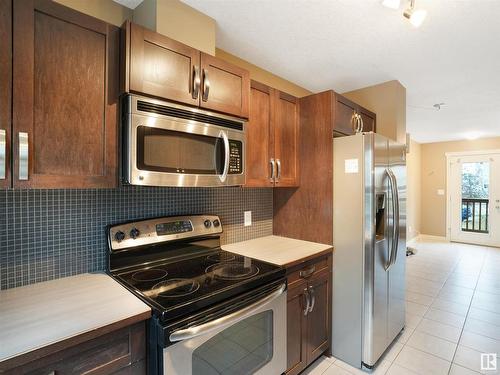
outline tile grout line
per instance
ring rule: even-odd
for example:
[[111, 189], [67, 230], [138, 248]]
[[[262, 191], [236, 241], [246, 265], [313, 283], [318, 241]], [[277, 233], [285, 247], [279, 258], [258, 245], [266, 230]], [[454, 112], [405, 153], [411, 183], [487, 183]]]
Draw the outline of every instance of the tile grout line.
[[[451, 364], [448, 373], [448, 375], [452, 374], [451, 373], [451, 369], [454, 363], [455, 358], [460, 344], [461, 338], [462, 337], [472, 304], [478, 283], [482, 273], [486, 258], [486, 254], [484, 256], [478, 276], [476, 282], [473, 292], [465, 318], [465, 321], [461, 330], [460, 333], [455, 351], [452, 358]], [[463, 366], [462, 367], [466, 368], [468, 367]], [[474, 371], [476, 370], [468, 369]]]

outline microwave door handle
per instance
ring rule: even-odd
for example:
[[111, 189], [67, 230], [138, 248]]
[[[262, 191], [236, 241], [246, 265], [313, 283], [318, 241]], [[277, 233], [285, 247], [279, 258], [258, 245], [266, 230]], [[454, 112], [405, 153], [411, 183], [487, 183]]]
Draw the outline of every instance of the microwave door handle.
[[221, 182], [225, 182], [229, 169], [229, 163], [230, 151], [229, 140], [227, 136], [226, 132], [222, 131], [219, 133], [219, 137], [222, 137], [224, 144], [224, 166], [223, 171], [219, 178]]
[[273, 301], [282, 295], [286, 289], [286, 284], [283, 284], [276, 289], [269, 295], [240, 310], [206, 323], [188, 328], [176, 331], [170, 334], [170, 341], [175, 342], [190, 339], [207, 334], [214, 331], [231, 325], [238, 322], [243, 318], [250, 315], [265, 305]]

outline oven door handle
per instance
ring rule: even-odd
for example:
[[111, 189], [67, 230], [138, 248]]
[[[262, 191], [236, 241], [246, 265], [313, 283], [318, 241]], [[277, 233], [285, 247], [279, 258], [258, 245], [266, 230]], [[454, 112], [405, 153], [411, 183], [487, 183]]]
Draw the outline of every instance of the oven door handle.
[[226, 133], [227, 132], [221, 131], [219, 136], [222, 137], [224, 144], [224, 158], [225, 156], [224, 163], [224, 167], [223, 172], [219, 177], [219, 178], [221, 182], [225, 182], [229, 169], [229, 165], [230, 159], [229, 161], [230, 155], [230, 151], [229, 140]]
[[176, 331], [170, 335], [170, 342], [176, 342], [193, 338], [207, 334], [213, 331], [233, 324], [240, 320], [244, 317], [251, 314], [265, 305], [276, 299], [282, 295], [286, 289], [286, 284], [284, 283], [269, 295], [250, 305], [240, 310], [212, 321], [196, 326]]

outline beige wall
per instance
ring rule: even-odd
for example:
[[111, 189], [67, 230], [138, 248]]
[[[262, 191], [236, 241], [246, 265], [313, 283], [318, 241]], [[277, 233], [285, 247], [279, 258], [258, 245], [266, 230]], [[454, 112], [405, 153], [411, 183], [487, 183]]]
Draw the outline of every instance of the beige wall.
[[419, 235], [421, 231], [421, 145], [413, 140], [411, 140], [410, 147], [410, 153], [407, 154], [407, 204], [406, 208], [407, 216], [407, 241]]
[[69, 7], [119, 26], [127, 19], [131, 19], [135, 22], [149, 29], [154, 30], [190, 46], [242, 67], [250, 71], [251, 78], [295, 96], [300, 97], [311, 94], [311, 92], [261, 68], [220, 49], [216, 49], [216, 21], [202, 13], [177, 0], [145, 0], [133, 11], [110, 0], [56, 0]]
[[216, 48], [216, 57], [237, 65], [249, 71], [251, 79], [258, 81], [262, 83], [298, 97], [302, 97], [311, 94], [311, 92], [295, 84], [269, 72], [223, 50]]
[[440, 236], [446, 236], [446, 195], [437, 195], [437, 189], [446, 189], [446, 158], [445, 153], [450, 152], [458, 152], [480, 150], [500, 149], [500, 137], [495, 138], [482, 139], [471, 141], [457, 141], [445, 142], [422, 144], [421, 149], [422, 182], [421, 221], [421, 233], [426, 234]]
[[66, 6], [105, 21], [120, 27], [126, 19], [132, 18], [132, 10], [129, 9], [111, 0], [54, 0]]
[[377, 132], [397, 141], [400, 143], [406, 143], [406, 88], [400, 84], [399, 81], [394, 80], [341, 94], [377, 114]]

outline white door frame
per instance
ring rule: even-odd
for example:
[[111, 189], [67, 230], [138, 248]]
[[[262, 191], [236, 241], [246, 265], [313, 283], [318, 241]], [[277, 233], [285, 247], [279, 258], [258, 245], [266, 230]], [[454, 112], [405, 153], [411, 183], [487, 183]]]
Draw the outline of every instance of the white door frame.
[[451, 241], [451, 203], [450, 180], [451, 176], [450, 175], [451, 170], [450, 159], [453, 157], [462, 157], [480, 155], [500, 154], [500, 149], [495, 149], [493, 150], [481, 150], [453, 152], [449, 152], [445, 153], [446, 159], [446, 240]]

